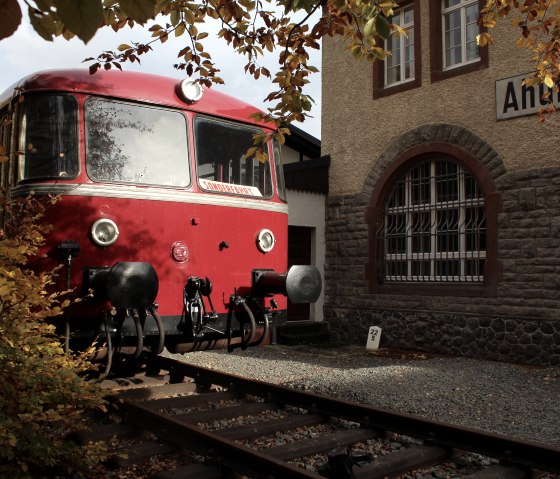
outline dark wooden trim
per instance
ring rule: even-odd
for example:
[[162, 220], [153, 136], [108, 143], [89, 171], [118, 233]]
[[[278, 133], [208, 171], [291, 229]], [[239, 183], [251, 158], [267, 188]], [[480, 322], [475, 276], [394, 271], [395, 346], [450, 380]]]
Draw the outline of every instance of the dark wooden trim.
[[[369, 256], [365, 268], [365, 276], [369, 283], [369, 290], [373, 293], [412, 294], [461, 296], [496, 296], [497, 284], [502, 279], [502, 265], [498, 257], [498, 215], [502, 209], [501, 193], [496, 189], [494, 182], [486, 169], [478, 160], [465, 150], [449, 143], [439, 142], [428, 142], [413, 146], [400, 154], [383, 173], [375, 184], [365, 215], [365, 221], [368, 225], [369, 247]], [[383, 206], [396, 180], [404, 171], [420, 161], [443, 156], [455, 161], [475, 178], [483, 192], [485, 200], [486, 224], [486, 260], [483, 283], [470, 285], [464, 282], [402, 283], [383, 284], [384, 275], [383, 266], [383, 243], [377, 240], [377, 232], [383, 224]]]
[[330, 156], [328, 155], [322, 157], [283, 165], [286, 189], [312, 192], [324, 194], [328, 194], [329, 184], [329, 176]]
[[[468, 73], [488, 68], [489, 64], [489, 50], [488, 46], [480, 48], [480, 60], [478, 61], [446, 70], [443, 69], [443, 43], [442, 20], [442, 5], [441, 0], [430, 0], [429, 17], [431, 30], [430, 41], [430, 65], [431, 63], [430, 74], [432, 83], [440, 81]], [[479, 12], [485, 5], [485, 0], [479, 0]], [[480, 31], [483, 32], [487, 30], [481, 26]]]
[[420, 1], [415, 1], [412, 0], [400, 3], [399, 7], [405, 7], [412, 3], [414, 8], [414, 45], [415, 67], [415, 79], [410, 81], [392, 86], [385, 87], [384, 80], [384, 60], [378, 60], [373, 63], [373, 98], [375, 99], [392, 95], [420, 87], [422, 83], [422, 66], [421, 43], [421, 22]]

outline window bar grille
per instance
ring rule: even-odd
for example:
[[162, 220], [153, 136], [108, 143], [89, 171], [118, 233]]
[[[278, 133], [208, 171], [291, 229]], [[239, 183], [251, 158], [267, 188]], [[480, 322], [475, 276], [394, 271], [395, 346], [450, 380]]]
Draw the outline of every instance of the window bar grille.
[[453, 161], [436, 159], [421, 163], [410, 169], [397, 180], [384, 208], [384, 222], [378, 233], [378, 239], [384, 246], [383, 264], [384, 268], [384, 280], [398, 282], [406, 281], [415, 282], [427, 281], [438, 282], [481, 282], [483, 278], [485, 256], [485, 225], [484, 202], [480, 189], [474, 178]]

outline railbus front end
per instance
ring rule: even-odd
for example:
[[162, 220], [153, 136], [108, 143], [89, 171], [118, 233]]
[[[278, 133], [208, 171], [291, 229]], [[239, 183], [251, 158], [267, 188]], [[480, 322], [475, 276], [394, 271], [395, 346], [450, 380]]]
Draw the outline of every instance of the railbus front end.
[[46, 219], [54, 228], [35, 267], [46, 270], [61, 262], [64, 266], [58, 287], [86, 299], [69, 307], [60, 323], [67, 348], [83, 349], [96, 340], [99, 345], [97, 357], [109, 361], [162, 353], [164, 346], [173, 353], [217, 347], [244, 348], [267, 342], [270, 327], [285, 321], [287, 296], [295, 302], [315, 302], [321, 290], [321, 277], [314, 267], [298, 266], [287, 271], [287, 210], [278, 143], [270, 142], [264, 147], [269, 159], [262, 161], [246, 155], [255, 134], [271, 131], [267, 125], [251, 119], [255, 108], [216, 91], [203, 91], [195, 84], [153, 75], [109, 71], [92, 75], [82, 70], [45, 71], [27, 77], [0, 95], [0, 141], [9, 159], [2, 164], [2, 186], [11, 201], [25, 196], [60, 195], [60, 200], [48, 210]]

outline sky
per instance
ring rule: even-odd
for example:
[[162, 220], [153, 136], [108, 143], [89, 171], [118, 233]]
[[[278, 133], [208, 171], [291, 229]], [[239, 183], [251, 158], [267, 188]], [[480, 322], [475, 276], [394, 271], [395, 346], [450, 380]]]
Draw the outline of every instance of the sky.
[[[6, 39], [0, 40], [0, 93], [24, 76], [41, 70], [60, 68], [87, 68], [90, 63], [82, 63], [86, 57], [95, 57], [104, 50], [116, 50], [119, 44], [135, 42], [145, 43], [150, 40], [150, 33], [138, 27], [134, 29], [125, 28], [116, 33], [112, 29], [106, 28], [99, 31], [87, 45], [77, 38], [67, 41], [58, 37], [52, 42], [45, 41], [34, 32], [27, 18], [27, 9], [22, 8], [24, 12], [24, 20], [14, 35]], [[209, 37], [204, 40], [205, 48], [212, 56], [215, 63], [220, 70], [219, 76], [224, 79], [226, 85], [215, 85], [214, 88], [236, 97], [264, 110], [272, 104], [263, 102], [269, 92], [274, 91], [274, 86], [269, 79], [262, 77], [257, 81], [244, 73], [245, 58], [236, 54], [208, 28]], [[137, 70], [181, 79], [185, 77], [185, 73], [173, 68], [173, 64], [177, 62], [177, 54], [186, 38], [187, 37], [172, 38], [164, 44], [157, 43], [153, 45], [154, 51], [140, 57], [141, 64], [123, 64], [123, 69], [131, 71]], [[310, 77], [311, 82], [306, 92], [314, 99], [315, 103], [311, 113], [313, 117], [295, 125], [320, 140], [321, 77], [319, 72]], [[274, 52], [264, 59], [262, 63], [273, 74], [276, 70], [278, 53]], [[312, 51], [310, 64], [321, 69], [321, 51]], [[212, 30], [217, 31], [217, 25]], [[199, 30], [204, 31], [202, 25]]]

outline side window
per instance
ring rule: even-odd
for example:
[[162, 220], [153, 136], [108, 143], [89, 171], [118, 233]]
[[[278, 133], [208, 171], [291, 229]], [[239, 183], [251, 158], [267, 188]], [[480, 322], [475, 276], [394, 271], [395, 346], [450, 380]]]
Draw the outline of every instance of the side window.
[[377, 238], [383, 249], [383, 282], [437, 282], [482, 283], [484, 278], [486, 255], [486, 216], [484, 196], [475, 178], [451, 158], [433, 158], [416, 164], [409, 168], [396, 179], [383, 207], [383, 222]]
[[78, 173], [77, 101], [72, 97], [64, 95], [28, 95], [21, 107], [19, 121], [19, 136], [18, 157], [19, 161], [18, 180], [37, 179], [63, 179], [75, 177]]
[[406, 30], [407, 35], [399, 35], [393, 32], [385, 42], [385, 48], [391, 55], [384, 61], [385, 69], [385, 87], [390, 86], [413, 80], [415, 76], [414, 27], [414, 9], [412, 5], [396, 10], [394, 15], [391, 19], [392, 23], [396, 24]]
[[252, 157], [246, 157], [247, 150], [253, 146], [253, 137], [259, 130], [242, 125], [198, 116], [195, 120], [195, 144], [197, 159], [198, 176], [199, 186], [208, 191], [262, 197], [272, 197], [271, 169], [269, 161], [263, 163]]
[[487, 68], [489, 64], [489, 58], [488, 47], [479, 48], [476, 41], [476, 36], [482, 31], [477, 22], [480, 10], [484, 4], [484, 0], [430, 0], [430, 23], [434, 33], [430, 35], [430, 51], [432, 67], [431, 72], [431, 81], [434, 82], [455, 76], [482, 69]]
[[383, 60], [373, 62], [373, 95], [374, 99], [395, 94], [421, 86], [422, 67], [421, 60], [421, 36], [420, 13], [421, 6], [419, 1], [404, 1], [400, 3], [401, 8], [395, 10], [394, 16], [390, 19], [393, 24], [397, 24], [406, 31], [407, 35], [399, 35], [394, 31], [384, 43], [378, 44], [390, 52], [390, 56]]
[[444, 57], [444, 68], [450, 68], [479, 60], [480, 56], [476, 38], [479, 32], [477, 21], [479, 13], [479, 9], [478, 0], [443, 0], [442, 17], [443, 27]]
[[86, 164], [88, 176], [94, 181], [107, 182], [121, 182], [180, 187], [188, 186], [190, 182], [188, 158], [187, 126], [185, 117], [180, 112], [158, 108], [94, 98], [90, 98], [85, 105], [86, 145]]

